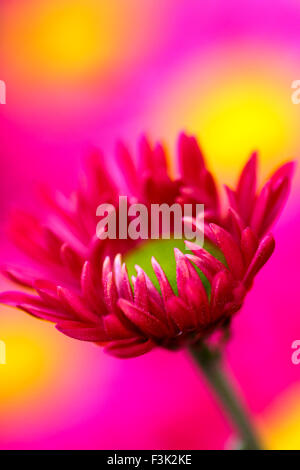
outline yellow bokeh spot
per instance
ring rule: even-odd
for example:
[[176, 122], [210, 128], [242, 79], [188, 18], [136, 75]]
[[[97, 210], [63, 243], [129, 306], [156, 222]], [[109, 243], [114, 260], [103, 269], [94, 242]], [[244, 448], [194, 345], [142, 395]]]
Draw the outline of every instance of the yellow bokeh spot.
[[[173, 81], [169, 81], [158, 103], [157, 122], [154, 132], [165, 135], [173, 141], [179, 130], [183, 129], [188, 133], [196, 135], [204, 152], [210, 168], [218, 174], [220, 179], [231, 184], [236, 181], [238, 173], [253, 151], [258, 151], [261, 164], [261, 173], [265, 177], [277, 166], [288, 159], [295, 158], [298, 146], [298, 130], [300, 122], [299, 108], [291, 103], [290, 72], [269, 51], [254, 52], [243, 47], [236, 47], [224, 54], [219, 50], [215, 57], [202, 58], [200, 64], [196, 61], [181, 67]], [[266, 55], [269, 61], [263, 60]]]
[[262, 437], [268, 449], [277, 450], [293, 450], [300, 449], [300, 405], [299, 400], [300, 388], [300, 384], [295, 384], [280, 395], [264, 414], [263, 421], [260, 427]]
[[106, 69], [120, 57], [122, 45], [126, 40], [124, 29], [124, 9], [127, 3], [114, 0], [108, 2], [101, 0], [54, 0], [50, 2], [42, 2], [31, 0], [15, 8], [8, 5], [4, 11], [5, 19], [2, 34], [5, 51], [2, 52], [5, 66], [15, 74], [20, 72], [24, 80], [43, 80], [44, 84], [55, 79], [76, 80], [89, 77], [96, 71]]
[[[102, 29], [103, 34], [103, 23], [98, 30], [96, 16], [92, 8], [85, 8], [83, 4], [74, 1], [74, 5], [68, 4], [49, 6], [36, 17], [33, 23], [34, 29], [35, 45], [32, 49], [36, 60], [40, 59], [46, 67], [55, 69], [61, 72], [66, 71], [76, 72], [78, 68], [83, 68], [87, 67], [94, 62], [97, 58], [100, 39], [98, 31]], [[102, 51], [108, 51], [109, 47]]]
[[41, 379], [45, 370], [45, 365], [46, 359], [42, 345], [40, 341], [17, 331], [6, 336], [4, 341], [6, 346], [6, 364], [0, 364], [0, 402], [7, 404], [10, 400], [14, 400], [16, 396], [25, 398], [26, 390], [29, 392], [32, 388], [33, 384]]
[[281, 96], [273, 88], [271, 83], [262, 83], [248, 77], [237, 82], [234, 80], [215, 90], [207, 100], [203, 100], [203, 105], [206, 110], [205, 114], [197, 117], [197, 112], [192, 118], [196, 134], [201, 136], [202, 143], [207, 153], [223, 172], [246, 160], [254, 150], [258, 150], [264, 159], [273, 159], [272, 166], [274, 166], [274, 160], [278, 159], [278, 164], [285, 155], [285, 150], [292, 125], [288, 107], [292, 107], [289, 102], [285, 103]]

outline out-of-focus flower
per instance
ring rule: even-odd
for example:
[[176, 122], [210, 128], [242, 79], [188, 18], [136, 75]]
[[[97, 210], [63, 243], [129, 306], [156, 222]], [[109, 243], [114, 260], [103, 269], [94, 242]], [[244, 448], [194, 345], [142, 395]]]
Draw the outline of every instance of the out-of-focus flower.
[[[255, 182], [256, 178], [255, 157], [251, 158], [242, 173], [236, 191], [228, 190], [232, 206], [228, 210], [228, 216], [224, 217], [220, 208], [220, 198], [214, 178], [208, 170], [195, 138], [182, 135], [179, 140], [178, 164], [179, 178], [170, 178], [166, 155], [160, 143], [153, 148], [144, 137], [141, 142], [136, 164], [123, 144], [118, 144], [116, 156], [117, 169], [114, 177], [106, 170], [100, 155], [93, 152], [88, 161], [86, 173], [76, 192], [68, 199], [60, 194], [46, 195], [50, 209], [45, 224], [33, 217], [20, 213], [14, 216], [11, 232], [15, 241], [31, 258], [33, 271], [29, 274], [22, 270], [6, 269], [6, 273], [11, 279], [35, 289], [36, 295], [20, 292], [1, 293], [0, 301], [16, 306], [37, 317], [56, 323], [57, 329], [70, 337], [102, 344], [109, 353], [121, 357], [130, 357], [144, 353], [157, 345], [169, 348], [177, 348], [203, 339], [220, 327], [228, 324], [233, 314], [239, 310], [256, 274], [275, 249], [272, 235], [262, 237], [281, 209], [289, 189], [292, 170], [292, 163], [284, 165], [273, 175], [260, 194], [256, 196]], [[146, 204], [194, 201], [205, 204], [207, 222], [212, 222], [206, 226], [206, 236], [217, 246], [224, 258], [223, 263], [205, 249], [186, 243], [195, 255], [184, 255], [175, 248], [176, 268], [175, 288], [158, 262], [152, 257], [152, 266], [159, 284], [159, 290], [152, 281], [150, 273], [136, 265], [137, 276], [130, 282], [126, 264], [121, 262], [121, 254], [133, 253], [141, 245], [141, 240], [99, 240], [96, 236], [96, 209], [99, 204], [109, 201], [117, 206], [118, 196], [125, 194], [132, 200]], [[199, 269], [206, 278], [206, 283], [200, 276]], [[115, 258], [113, 266], [109, 260]]]

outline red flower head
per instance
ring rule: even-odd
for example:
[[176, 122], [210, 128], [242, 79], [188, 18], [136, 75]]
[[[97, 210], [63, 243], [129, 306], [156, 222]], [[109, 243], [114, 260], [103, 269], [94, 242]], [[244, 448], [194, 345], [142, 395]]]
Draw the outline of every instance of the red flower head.
[[[17, 214], [13, 220], [12, 231], [14, 240], [32, 258], [32, 272], [28, 274], [24, 269], [6, 269], [6, 273], [11, 279], [34, 289], [35, 293], [30, 294], [18, 291], [1, 293], [0, 301], [16, 306], [37, 317], [54, 322], [58, 330], [71, 337], [104, 345], [106, 351], [118, 357], [130, 357], [144, 353], [158, 345], [173, 349], [205, 339], [218, 328], [229, 324], [233, 314], [239, 310], [256, 274], [273, 252], [274, 242], [272, 235], [264, 235], [282, 207], [290, 186], [292, 163], [286, 164], [277, 171], [266, 184], [260, 194], [256, 194], [255, 184], [256, 174], [254, 156], [242, 172], [236, 191], [228, 190], [230, 205], [226, 219], [220, 215], [220, 199], [214, 179], [208, 170], [195, 138], [182, 135], [179, 140], [179, 154], [178, 161], [179, 177], [176, 181], [170, 177], [165, 152], [160, 144], [152, 148], [146, 139], [142, 139], [137, 164], [123, 145], [118, 143], [115, 178], [105, 169], [99, 154], [93, 153], [89, 159], [84, 179], [75, 193], [68, 199], [59, 194], [47, 196], [49, 210], [46, 224], [29, 215]], [[205, 229], [212, 244], [207, 243], [203, 249], [189, 242], [185, 243], [191, 251], [184, 254], [175, 247], [176, 270], [165, 272], [158, 261], [152, 257], [153, 271], [136, 266], [136, 276], [129, 278], [126, 262], [133, 260], [137, 252], [142, 252], [142, 259], [149, 255], [152, 241], [143, 243], [139, 240], [99, 240], [96, 236], [96, 207], [103, 202], [117, 203], [119, 194], [125, 194], [130, 198], [145, 204], [194, 201], [205, 204], [207, 220], [211, 222]], [[124, 264], [118, 252], [125, 256]]]

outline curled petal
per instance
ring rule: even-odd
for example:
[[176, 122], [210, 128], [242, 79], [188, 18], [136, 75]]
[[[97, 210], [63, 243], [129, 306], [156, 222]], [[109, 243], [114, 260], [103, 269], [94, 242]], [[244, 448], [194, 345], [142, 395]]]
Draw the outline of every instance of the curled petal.
[[120, 299], [117, 303], [127, 318], [135, 325], [141, 330], [141, 332], [148, 336], [160, 339], [164, 338], [165, 336], [169, 336], [169, 332], [167, 326], [162, 322], [158, 319], [152, 315], [146, 312], [140, 308], [124, 299]]
[[167, 310], [169, 316], [178, 327], [180, 331], [183, 331], [195, 329], [196, 325], [196, 320], [195, 316], [194, 311], [189, 308], [188, 306], [181, 298], [174, 296], [168, 300], [167, 305]]
[[227, 270], [224, 264], [218, 260], [212, 255], [207, 251], [199, 246], [193, 243], [186, 241], [186, 245], [196, 256], [186, 255], [188, 259], [194, 263], [204, 274], [210, 281], [215, 274], [215, 273], [221, 270]]
[[87, 301], [90, 306], [96, 311], [101, 310], [101, 306], [103, 309], [103, 304], [102, 300], [100, 296], [100, 288], [99, 290], [100, 282], [100, 268], [98, 274], [90, 261], [86, 261], [82, 269], [81, 278], [81, 288], [83, 296]]
[[133, 299], [132, 289], [130, 283], [127, 268], [125, 263], [124, 262], [121, 268], [121, 273], [122, 279], [121, 290], [120, 295], [124, 298], [130, 301], [134, 300]]
[[257, 238], [249, 227], [248, 227], [242, 232], [241, 239], [241, 248], [246, 266], [248, 266], [252, 259], [255, 253], [258, 246], [258, 243]]
[[159, 293], [149, 277], [142, 269], [140, 266], [136, 265], [135, 264], [135, 268], [137, 272], [137, 273], [142, 272], [143, 272], [146, 282], [147, 288], [149, 292], [149, 297], [154, 299], [157, 304], [162, 308], [163, 308], [163, 303], [161, 295]]
[[[218, 270], [214, 269], [212, 264], [203, 256], [201, 255], [199, 256], [189, 255], [190, 254], [186, 255], [187, 259], [191, 262], [197, 267], [201, 270], [208, 280], [210, 283]], [[222, 270], [225, 270], [225, 266], [223, 266]]]
[[67, 311], [74, 315], [74, 319], [77, 318], [83, 321], [90, 323], [99, 323], [99, 316], [89, 309], [87, 307], [80, 297], [75, 294], [75, 293], [64, 287], [58, 286], [57, 289], [58, 296], [61, 301], [63, 306], [65, 307]]
[[[201, 282], [196, 284], [194, 280], [190, 280], [186, 287], [186, 296], [188, 299], [188, 303], [195, 313], [196, 317], [196, 325], [205, 325], [209, 322], [210, 318], [209, 311], [209, 304], [207, 295], [205, 290]], [[202, 288], [199, 287], [201, 283]]]
[[272, 235], [268, 233], [261, 241], [250, 265], [249, 266], [244, 278], [244, 284], [248, 289], [251, 285], [254, 277], [271, 256], [274, 250], [275, 246], [275, 241]]
[[176, 275], [178, 290], [180, 296], [184, 295], [185, 291], [186, 284], [187, 284], [189, 280], [190, 274], [188, 266], [188, 261], [179, 249], [175, 248], [174, 250], [176, 263]]
[[113, 267], [114, 276], [115, 282], [117, 289], [119, 295], [120, 295], [122, 286], [122, 259], [120, 254], [117, 254], [115, 257]]
[[40, 307], [35, 307], [31, 305], [21, 304], [16, 306], [18, 307], [18, 308], [29, 314], [34, 317], [42, 320], [49, 321], [55, 323], [62, 320], [67, 320], [69, 319], [69, 315], [67, 313], [59, 311], [58, 309], [54, 309], [52, 310], [48, 308], [46, 307], [48, 306]]
[[266, 232], [269, 228], [275, 221], [279, 215], [287, 199], [290, 189], [290, 181], [289, 177], [285, 177], [275, 183], [277, 184], [272, 187], [265, 218], [263, 222], [262, 234]]
[[242, 255], [240, 250], [238, 246], [230, 234], [226, 231], [220, 227], [214, 224], [209, 224], [216, 238], [218, 246], [224, 255], [229, 268], [235, 278], [241, 279], [244, 273], [244, 265]]
[[250, 224], [255, 234], [260, 237], [263, 231], [263, 227], [271, 192], [271, 183], [272, 182], [268, 181], [263, 188], [256, 201], [255, 204]]
[[83, 324], [79, 322], [69, 321], [59, 321], [56, 326], [57, 330], [70, 337], [79, 340], [93, 342], [107, 341], [106, 333], [102, 325], [98, 325], [97, 327], [93, 326], [94, 327], [88, 327]]
[[16, 306], [19, 304], [27, 304], [39, 307], [43, 306], [43, 303], [41, 299], [37, 296], [32, 295], [19, 291], [8, 291], [0, 293], [0, 303], [4, 303], [4, 304], [12, 306]]
[[148, 352], [155, 347], [155, 343], [150, 339], [145, 339], [138, 337], [136, 338], [122, 340], [111, 342], [105, 347], [105, 352], [113, 356], [120, 358], [130, 358], [134, 357], [139, 356]]
[[33, 287], [34, 280], [36, 277], [36, 273], [31, 273], [25, 270], [25, 269], [14, 267], [4, 267], [1, 269], [1, 273], [8, 279], [22, 286], [29, 287]]
[[159, 264], [153, 256], [151, 260], [153, 268], [159, 283], [163, 298], [165, 303], [172, 297], [174, 296], [174, 293], [168, 280], [163, 270]]
[[[137, 264], [135, 267], [138, 273], [143, 273], [146, 283], [148, 293], [147, 300], [150, 312], [152, 312], [154, 316], [160, 319], [161, 321], [165, 322], [169, 321], [167, 319], [166, 312], [164, 307], [164, 303], [160, 294], [155, 287], [150, 279], [144, 271]], [[134, 285], [136, 281], [135, 278]]]
[[232, 227], [232, 231], [234, 235], [235, 234], [237, 239], [240, 240], [242, 232], [245, 227], [245, 225], [242, 219], [239, 215], [234, 209], [230, 207], [228, 210], [228, 217]]
[[225, 304], [230, 301], [231, 293], [231, 283], [229, 279], [228, 274], [224, 272], [219, 272], [215, 277], [212, 284], [211, 295], [211, 313], [213, 320], [216, 320], [222, 316]]
[[109, 314], [103, 317], [103, 323], [107, 338], [110, 340], [116, 340], [120, 339], [129, 338], [133, 336], [133, 329], [124, 325], [122, 321], [114, 314]]
[[209, 197], [215, 210], [218, 211], [219, 200], [218, 197], [218, 193], [215, 181], [212, 175], [209, 171], [205, 170], [202, 177], [203, 179], [203, 183], [206, 193]]
[[80, 275], [83, 263], [83, 260], [81, 256], [72, 248], [66, 243], [65, 243], [61, 246], [60, 253], [60, 257], [64, 265], [68, 267], [72, 273], [76, 273]]
[[62, 308], [61, 303], [58, 297], [57, 292], [57, 285], [49, 281], [41, 280], [36, 280], [34, 283], [34, 287], [39, 295], [46, 305], [59, 310]]
[[205, 166], [203, 156], [201, 151], [195, 138], [193, 137], [189, 137], [183, 133], [179, 135], [178, 146], [178, 157], [179, 171], [182, 178], [184, 182], [193, 186], [197, 186], [198, 184], [200, 175]]
[[290, 161], [281, 166], [271, 177], [272, 184], [273, 184], [278, 180], [287, 177], [290, 179], [292, 179], [296, 166], [296, 162], [294, 161]]
[[148, 293], [145, 276], [143, 271], [141, 270], [140, 270], [137, 275], [137, 276], [134, 287], [134, 299], [135, 303], [137, 306], [147, 312], [149, 308]]
[[114, 312], [116, 310], [118, 297], [117, 289], [115, 283], [112, 271], [111, 270], [111, 266], [110, 259], [107, 257], [104, 261], [103, 265], [102, 276], [103, 291], [105, 304], [106, 304], [108, 311]]
[[238, 206], [236, 197], [236, 193], [231, 188], [226, 185], [224, 185], [225, 191], [226, 189], [227, 196], [229, 203], [230, 207], [231, 207], [236, 211], [238, 211]]
[[255, 199], [256, 187], [257, 160], [257, 154], [253, 153], [251, 157], [245, 166], [241, 174], [236, 191], [236, 195], [238, 203], [240, 214], [247, 223], [252, 212]]

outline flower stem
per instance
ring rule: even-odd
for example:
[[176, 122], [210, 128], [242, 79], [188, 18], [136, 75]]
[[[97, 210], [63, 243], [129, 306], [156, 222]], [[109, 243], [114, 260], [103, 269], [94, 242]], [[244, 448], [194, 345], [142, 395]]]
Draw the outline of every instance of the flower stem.
[[200, 366], [206, 378], [220, 400], [239, 433], [242, 442], [240, 447], [244, 450], [259, 450], [260, 446], [257, 438], [251, 424], [230, 383], [220, 366], [220, 356], [218, 352], [211, 350], [206, 346], [193, 346], [191, 350], [192, 355]]

